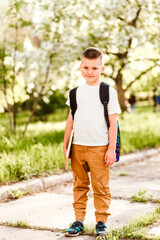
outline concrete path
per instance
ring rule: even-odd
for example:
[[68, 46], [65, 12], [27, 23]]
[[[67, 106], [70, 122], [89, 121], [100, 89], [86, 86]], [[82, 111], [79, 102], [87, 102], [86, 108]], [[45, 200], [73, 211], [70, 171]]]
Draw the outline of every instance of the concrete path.
[[[70, 182], [63, 185], [59, 185], [56, 187], [54, 183], [52, 187], [47, 189], [46, 192], [35, 193], [30, 196], [25, 196], [20, 199], [0, 204], [0, 222], [9, 222], [16, 223], [17, 221], [26, 222], [31, 225], [34, 229], [23, 229], [12, 227], [0, 226], [0, 240], [28, 240], [32, 239], [37, 240], [60, 240], [67, 239], [58, 229], [66, 229], [73, 220], [74, 222], [74, 213], [72, 207], [73, 198], [72, 193], [72, 183]], [[153, 194], [152, 200], [160, 199], [160, 154], [155, 156], [133, 161], [126, 162], [114, 165], [111, 169], [110, 186], [113, 199], [110, 208], [111, 215], [108, 219], [108, 228], [121, 227], [133, 218], [149, 212], [154, 211], [156, 205], [152, 202], [144, 203], [130, 203], [131, 196], [138, 193], [139, 189], [146, 189], [148, 194]], [[86, 217], [85, 226], [93, 228], [95, 227], [95, 221], [92, 190], [90, 191]], [[83, 235], [76, 238], [78, 240], [84, 240], [82, 239], [90, 240], [95, 239], [95, 236]], [[37, 230], [37, 227], [45, 227], [50, 229], [47, 231]], [[160, 226], [156, 226], [158, 230], [154, 234], [158, 233]], [[153, 234], [152, 228], [149, 234]]]

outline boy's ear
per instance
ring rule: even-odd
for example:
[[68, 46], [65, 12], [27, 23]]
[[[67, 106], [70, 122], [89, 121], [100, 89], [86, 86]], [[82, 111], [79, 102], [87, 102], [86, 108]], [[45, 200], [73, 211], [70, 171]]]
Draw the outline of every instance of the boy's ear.
[[105, 69], [105, 65], [103, 65], [101, 71], [101, 73], [103, 73]]
[[82, 62], [80, 65], [80, 69], [82, 69]]

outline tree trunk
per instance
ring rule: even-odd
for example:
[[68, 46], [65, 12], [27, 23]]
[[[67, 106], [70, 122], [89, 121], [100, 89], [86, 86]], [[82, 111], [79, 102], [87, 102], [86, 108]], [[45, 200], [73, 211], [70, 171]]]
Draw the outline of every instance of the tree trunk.
[[24, 131], [23, 132], [23, 136], [24, 136], [28, 128], [28, 124], [29, 125], [36, 110], [36, 108], [37, 102], [34, 107], [35, 108], [33, 108], [28, 120], [25, 125]]
[[118, 98], [122, 113], [123, 112], [128, 111], [127, 104], [127, 99], [126, 99], [122, 85], [122, 75], [117, 79], [116, 83], [117, 89]]
[[4, 91], [5, 100], [7, 105], [7, 111], [10, 124], [11, 131], [14, 133], [14, 130], [12, 118], [10, 108], [7, 97], [6, 88]]
[[12, 118], [10, 107], [7, 96], [7, 82], [6, 78], [7, 74], [7, 70], [4, 63], [5, 58], [6, 54], [6, 43], [5, 38], [4, 36], [3, 43], [3, 53], [2, 57], [3, 55], [2, 62], [2, 70], [3, 68], [2, 74], [3, 88], [3, 92], [7, 107], [7, 111], [10, 124], [11, 131], [14, 133], [14, 130]]
[[15, 135], [16, 133], [16, 127], [17, 123], [16, 125], [17, 111], [17, 107], [15, 102], [14, 101], [13, 110], [13, 117], [14, 131]]

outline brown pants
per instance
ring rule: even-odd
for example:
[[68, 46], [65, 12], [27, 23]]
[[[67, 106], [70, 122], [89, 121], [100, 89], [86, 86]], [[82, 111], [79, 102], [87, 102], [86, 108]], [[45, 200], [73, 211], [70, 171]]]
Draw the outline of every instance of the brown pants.
[[72, 152], [71, 165], [73, 173], [73, 181], [74, 187], [73, 189], [74, 201], [73, 205], [75, 213], [75, 219], [78, 220], [83, 221], [85, 217], [88, 197], [87, 194], [89, 190], [90, 180], [88, 174], [89, 170], [91, 173], [91, 180], [94, 198], [94, 205], [96, 210], [95, 213], [96, 218], [96, 222], [101, 221], [105, 223], [110, 213], [107, 212], [109, 208], [111, 200], [111, 196], [109, 186], [109, 167], [106, 167], [104, 160], [105, 154], [109, 146], [85, 146], [77, 145], [73, 144], [72, 148]]

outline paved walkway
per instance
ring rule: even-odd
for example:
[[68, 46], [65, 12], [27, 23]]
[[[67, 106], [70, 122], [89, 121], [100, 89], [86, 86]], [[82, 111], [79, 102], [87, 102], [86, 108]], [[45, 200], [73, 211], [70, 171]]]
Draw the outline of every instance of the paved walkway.
[[[64, 179], [63, 184], [56, 187], [55, 184], [51, 187], [42, 192], [36, 193], [30, 196], [25, 196], [19, 199], [0, 204], [0, 222], [9, 222], [16, 223], [17, 221], [26, 222], [31, 225], [34, 229], [23, 229], [12, 227], [0, 226], [0, 240], [40, 240], [60, 240], [67, 239], [59, 229], [67, 228], [74, 219], [74, 213], [72, 207], [73, 198], [72, 193], [72, 183], [68, 180], [71, 180], [71, 174], [67, 174], [66, 179], [70, 182], [66, 183]], [[155, 156], [133, 161], [127, 161], [122, 164], [116, 164], [111, 169], [110, 186], [113, 199], [110, 208], [111, 215], [108, 219], [108, 228], [121, 227], [133, 218], [146, 213], [154, 211], [156, 204], [152, 202], [144, 203], [130, 203], [131, 196], [138, 193], [139, 189], [146, 189], [148, 194], [153, 194], [152, 201], [160, 198], [160, 153]], [[86, 217], [85, 226], [93, 228], [95, 225], [93, 198], [92, 191], [90, 191]], [[82, 235], [75, 238], [78, 240], [84, 240], [82, 239], [90, 240], [95, 239], [96, 236]], [[150, 228], [150, 234], [158, 234], [160, 223], [158, 226], [154, 226], [157, 230]], [[45, 227], [50, 229], [46, 231], [37, 230], [37, 227]], [[61, 176], [62, 179], [65, 178]]]

